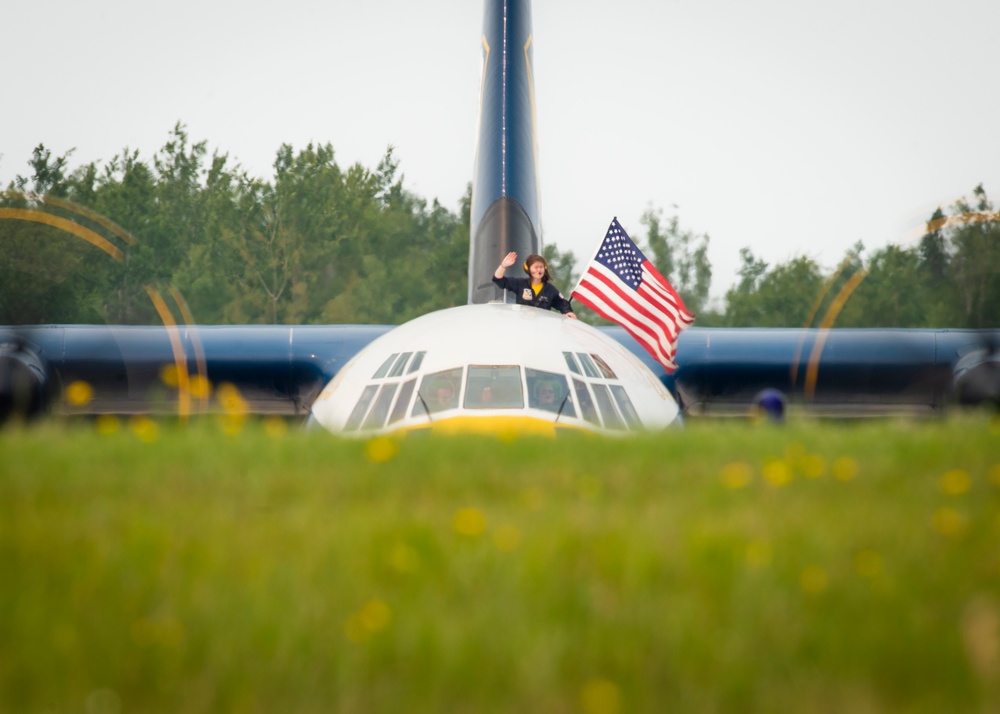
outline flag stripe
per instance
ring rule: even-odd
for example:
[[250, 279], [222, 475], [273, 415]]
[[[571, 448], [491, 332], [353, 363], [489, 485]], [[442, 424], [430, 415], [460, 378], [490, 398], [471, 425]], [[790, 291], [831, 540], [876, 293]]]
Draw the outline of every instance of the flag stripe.
[[[651, 329], [659, 331], [658, 338], [668, 342], [674, 340], [679, 332], [677, 325], [672, 315], [667, 315], [667, 320], [658, 320], [657, 314], [663, 311], [650, 301], [648, 295], [644, 293], [641, 285], [639, 291], [632, 290], [626, 286], [622, 286], [603, 266], [597, 265], [587, 275], [600, 283], [592, 285], [592, 290], [604, 290], [609, 291], [621, 301], [634, 309], [636, 319], [646, 321]], [[669, 332], [669, 336], [663, 332]]]
[[693, 322], [693, 316], [677, 306], [673, 301], [668, 298], [660, 288], [648, 285], [644, 282], [639, 286], [638, 291], [642, 294], [646, 295], [649, 300], [659, 305], [659, 309], [666, 311], [673, 320], [678, 326], [678, 332], [688, 326]]
[[675, 305], [665, 300], [661, 294], [654, 291], [642, 283], [636, 291], [645, 298], [654, 312], [662, 312], [667, 319], [669, 319], [674, 328], [671, 332], [675, 339], [677, 334], [687, 325], [682, 316], [678, 311]]
[[656, 333], [651, 325], [645, 322], [626, 302], [609, 298], [609, 293], [584, 280], [577, 294], [582, 302], [586, 304], [604, 317], [615, 322], [624, 328], [651, 353], [654, 358], [666, 367], [673, 369], [673, 355], [675, 351], [670, 340], [665, 337], [662, 328]]
[[[693, 324], [694, 316], [687, 309], [679, 295], [673, 288], [647, 259], [643, 264], [643, 281], [640, 288], [646, 287], [662, 295], [666, 304], [677, 313], [679, 319], [687, 325]], [[650, 280], [646, 281], [646, 275], [650, 275]]]
[[653, 356], [658, 359], [671, 357], [669, 342], [660, 335], [655, 334], [641, 319], [637, 319], [634, 314], [622, 309], [622, 304], [614, 301], [610, 302], [602, 297], [607, 294], [600, 291], [594, 292], [585, 288], [580, 294], [582, 301], [607, 319], [614, 321], [627, 329], [633, 336], [644, 344], [648, 350], [655, 351]]
[[[619, 300], [614, 300], [614, 296], [585, 280], [581, 285], [584, 289], [581, 296], [582, 301], [607, 319], [611, 320], [626, 328], [657, 360], [666, 365], [673, 362], [674, 349], [672, 340], [667, 337], [662, 328], [657, 329], [655, 325], [644, 320], [640, 314], [630, 308], [630, 302]], [[592, 304], [582, 298], [587, 298]]]
[[[694, 321], [694, 315], [687, 311], [681, 298], [669, 283], [660, 282], [663, 278], [656, 279], [656, 268], [647, 260], [643, 266], [643, 281], [639, 289], [645, 288], [659, 295], [665, 306], [669, 307], [672, 312], [677, 315], [679, 320], [689, 325]], [[648, 282], [644, 279], [647, 274], [651, 275], [652, 280]]]
[[578, 299], [603, 317], [620, 325], [635, 339], [659, 362], [672, 371], [676, 366], [672, 358], [672, 353], [665, 353], [662, 348], [662, 344], [637, 325], [622, 315], [600, 298], [587, 292], [578, 290], [575, 295]]

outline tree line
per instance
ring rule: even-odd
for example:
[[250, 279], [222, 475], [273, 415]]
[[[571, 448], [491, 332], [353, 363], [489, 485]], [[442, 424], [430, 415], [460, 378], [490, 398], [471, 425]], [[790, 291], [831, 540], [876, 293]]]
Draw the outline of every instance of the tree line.
[[[865, 256], [865, 246], [858, 241], [833, 272], [827, 273], [811, 259], [802, 255], [773, 268], [755, 257], [748, 247], [740, 251], [739, 281], [725, 293], [726, 312], [718, 317], [720, 325], [795, 326], [824, 326], [834, 321], [838, 327], [877, 327], [994, 328], [1000, 326], [1000, 217], [980, 183], [973, 191], [973, 200], [959, 199], [951, 207], [950, 216], [939, 207], [927, 220], [925, 232], [918, 242], [909, 246], [889, 244]], [[789, 298], [795, 295], [804, 296], [798, 301]]]
[[[180, 123], [150, 161], [128, 148], [101, 166], [93, 162], [70, 170], [71, 152], [56, 157], [41, 144], [32, 153], [29, 176], [18, 175], [0, 196], [0, 324], [82, 323], [159, 324], [161, 320], [148, 288], [175, 295], [198, 323], [398, 324], [425, 312], [465, 303], [471, 185], [454, 212], [407, 191], [390, 147], [374, 170], [357, 164], [342, 168], [330, 143], [297, 150], [285, 144], [277, 152], [271, 181], [253, 177], [225, 154], [209, 153], [205, 142], [193, 143]], [[867, 255], [859, 242], [832, 272], [803, 255], [772, 267], [743, 248], [737, 283], [727, 290], [721, 308], [708, 303], [712, 272], [708, 256], [709, 236], [682, 228], [678, 218], [651, 207], [643, 216], [637, 242], [698, 316], [699, 326], [1000, 327], [1000, 221], [981, 184], [970, 201], [957, 200], [948, 215], [939, 208], [928, 220], [926, 234], [913, 246], [888, 245]], [[544, 249], [557, 285], [569, 290], [582, 269], [573, 253], [549, 244]], [[577, 314], [594, 324], [604, 321], [581, 305]], [[69, 221], [78, 233], [73, 237], [58, 220]]]
[[285, 144], [276, 154], [273, 181], [259, 180], [218, 152], [209, 156], [204, 142], [192, 143], [180, 124], [149, 163], [127, 149], [102, 167], [92, 163], [69, 172], [67, 156], [55, 157], [43, 146], [34, 149], [30, 175], [15, 178], [0, 205], [56, 213], [108, 233], [72, 207], [87, 209], [108, 218], [136, 238], [119, 262], [47, 224], [24, 220], [0, 220], [0, 260], [6, 277], [0, 286], [0, 323], [68, 323], [159, 324], [145, 286], [176, 289], [200, 324], [253, 323], [397, 323], [440, 307], [465, 303], [465, 276], [468, 253], [468, 191], [458, 214], [406, 191], [390, 148], [375, 168], [339, 166], [331, 145], [310, 145], [298, 151]]

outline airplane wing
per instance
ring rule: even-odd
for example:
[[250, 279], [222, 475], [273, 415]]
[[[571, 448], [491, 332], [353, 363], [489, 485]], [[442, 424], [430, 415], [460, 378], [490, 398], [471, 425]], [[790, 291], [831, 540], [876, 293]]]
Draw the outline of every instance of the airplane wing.
[[[0, 418], [31, 417], [50, 409], [59, 414], [195, 414], [220, 408], [204, 385], [232, 385], [242, 397], [241, 408], [250, 413], [304, 417], [320, 391], [357, 352], [393, 326], [196, 326], [171, 329], [158, 327], [51, 325], [0, 329]], [[686, 416], [745, 416], [765, 390], [778, 390], [791, 405], [821, 416], [917, 415], [934, 413], [953, 405], [996, 402], [1000, 393], [1000, 363], [993, 347], [1000, 339], [1000, 331], [897, 329], [797, 329], [691, 328], [680, 335], [676, 372], [669, 374], [620, 327], [601, 328], [642, 360], [674, 395]], [[77, 404], [69, 386], [86, 383], [91, 391]]]
[[[244, 410], [253, 414], [304, 415], [323, 387], [357, 351], [392, 327], [368, 325], [302, 326], [194, 326], [184, 327], [51, 325], [0, 328], [0, 422], [4, 416], [33, 417], [51, 406], [59, 414], [196, 413], [210, 409], [212, 389], [222, 384], [237, 388]], [[86, 399], [75, 398], [67, 389], [74, 384], [87, 384]]]

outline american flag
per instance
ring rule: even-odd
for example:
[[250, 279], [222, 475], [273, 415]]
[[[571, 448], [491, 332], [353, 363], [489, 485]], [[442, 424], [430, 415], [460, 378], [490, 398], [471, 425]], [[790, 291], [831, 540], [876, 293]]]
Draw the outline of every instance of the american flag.
[[612, 222], [602, 243], [571, 295], [603, 317], [619, 324], [648, 350], [652, 356], [670, 372], [675, 370], [676, 341], [680, 332], [693, 323], [695, 316], [688, 311], [679, 295], [642, 253], [615, 218]]

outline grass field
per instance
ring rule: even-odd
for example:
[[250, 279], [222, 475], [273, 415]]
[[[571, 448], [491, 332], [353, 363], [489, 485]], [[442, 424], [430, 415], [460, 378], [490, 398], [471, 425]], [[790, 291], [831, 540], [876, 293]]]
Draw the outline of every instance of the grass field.
[[555, 440], [421, 437], [353, 442], [257, 422], [237, 430], [209, 421], [185, 428], [142, 421], [127, 426], [58, 423], [0, 433], [0, 711], [7, 712], [673, 712], [979, 712], [1000, 710], [1000, 421], [971, 415], [946, 421], [786, 425], [696, 422], [681, 430], [624, 441], [572, 436]]

